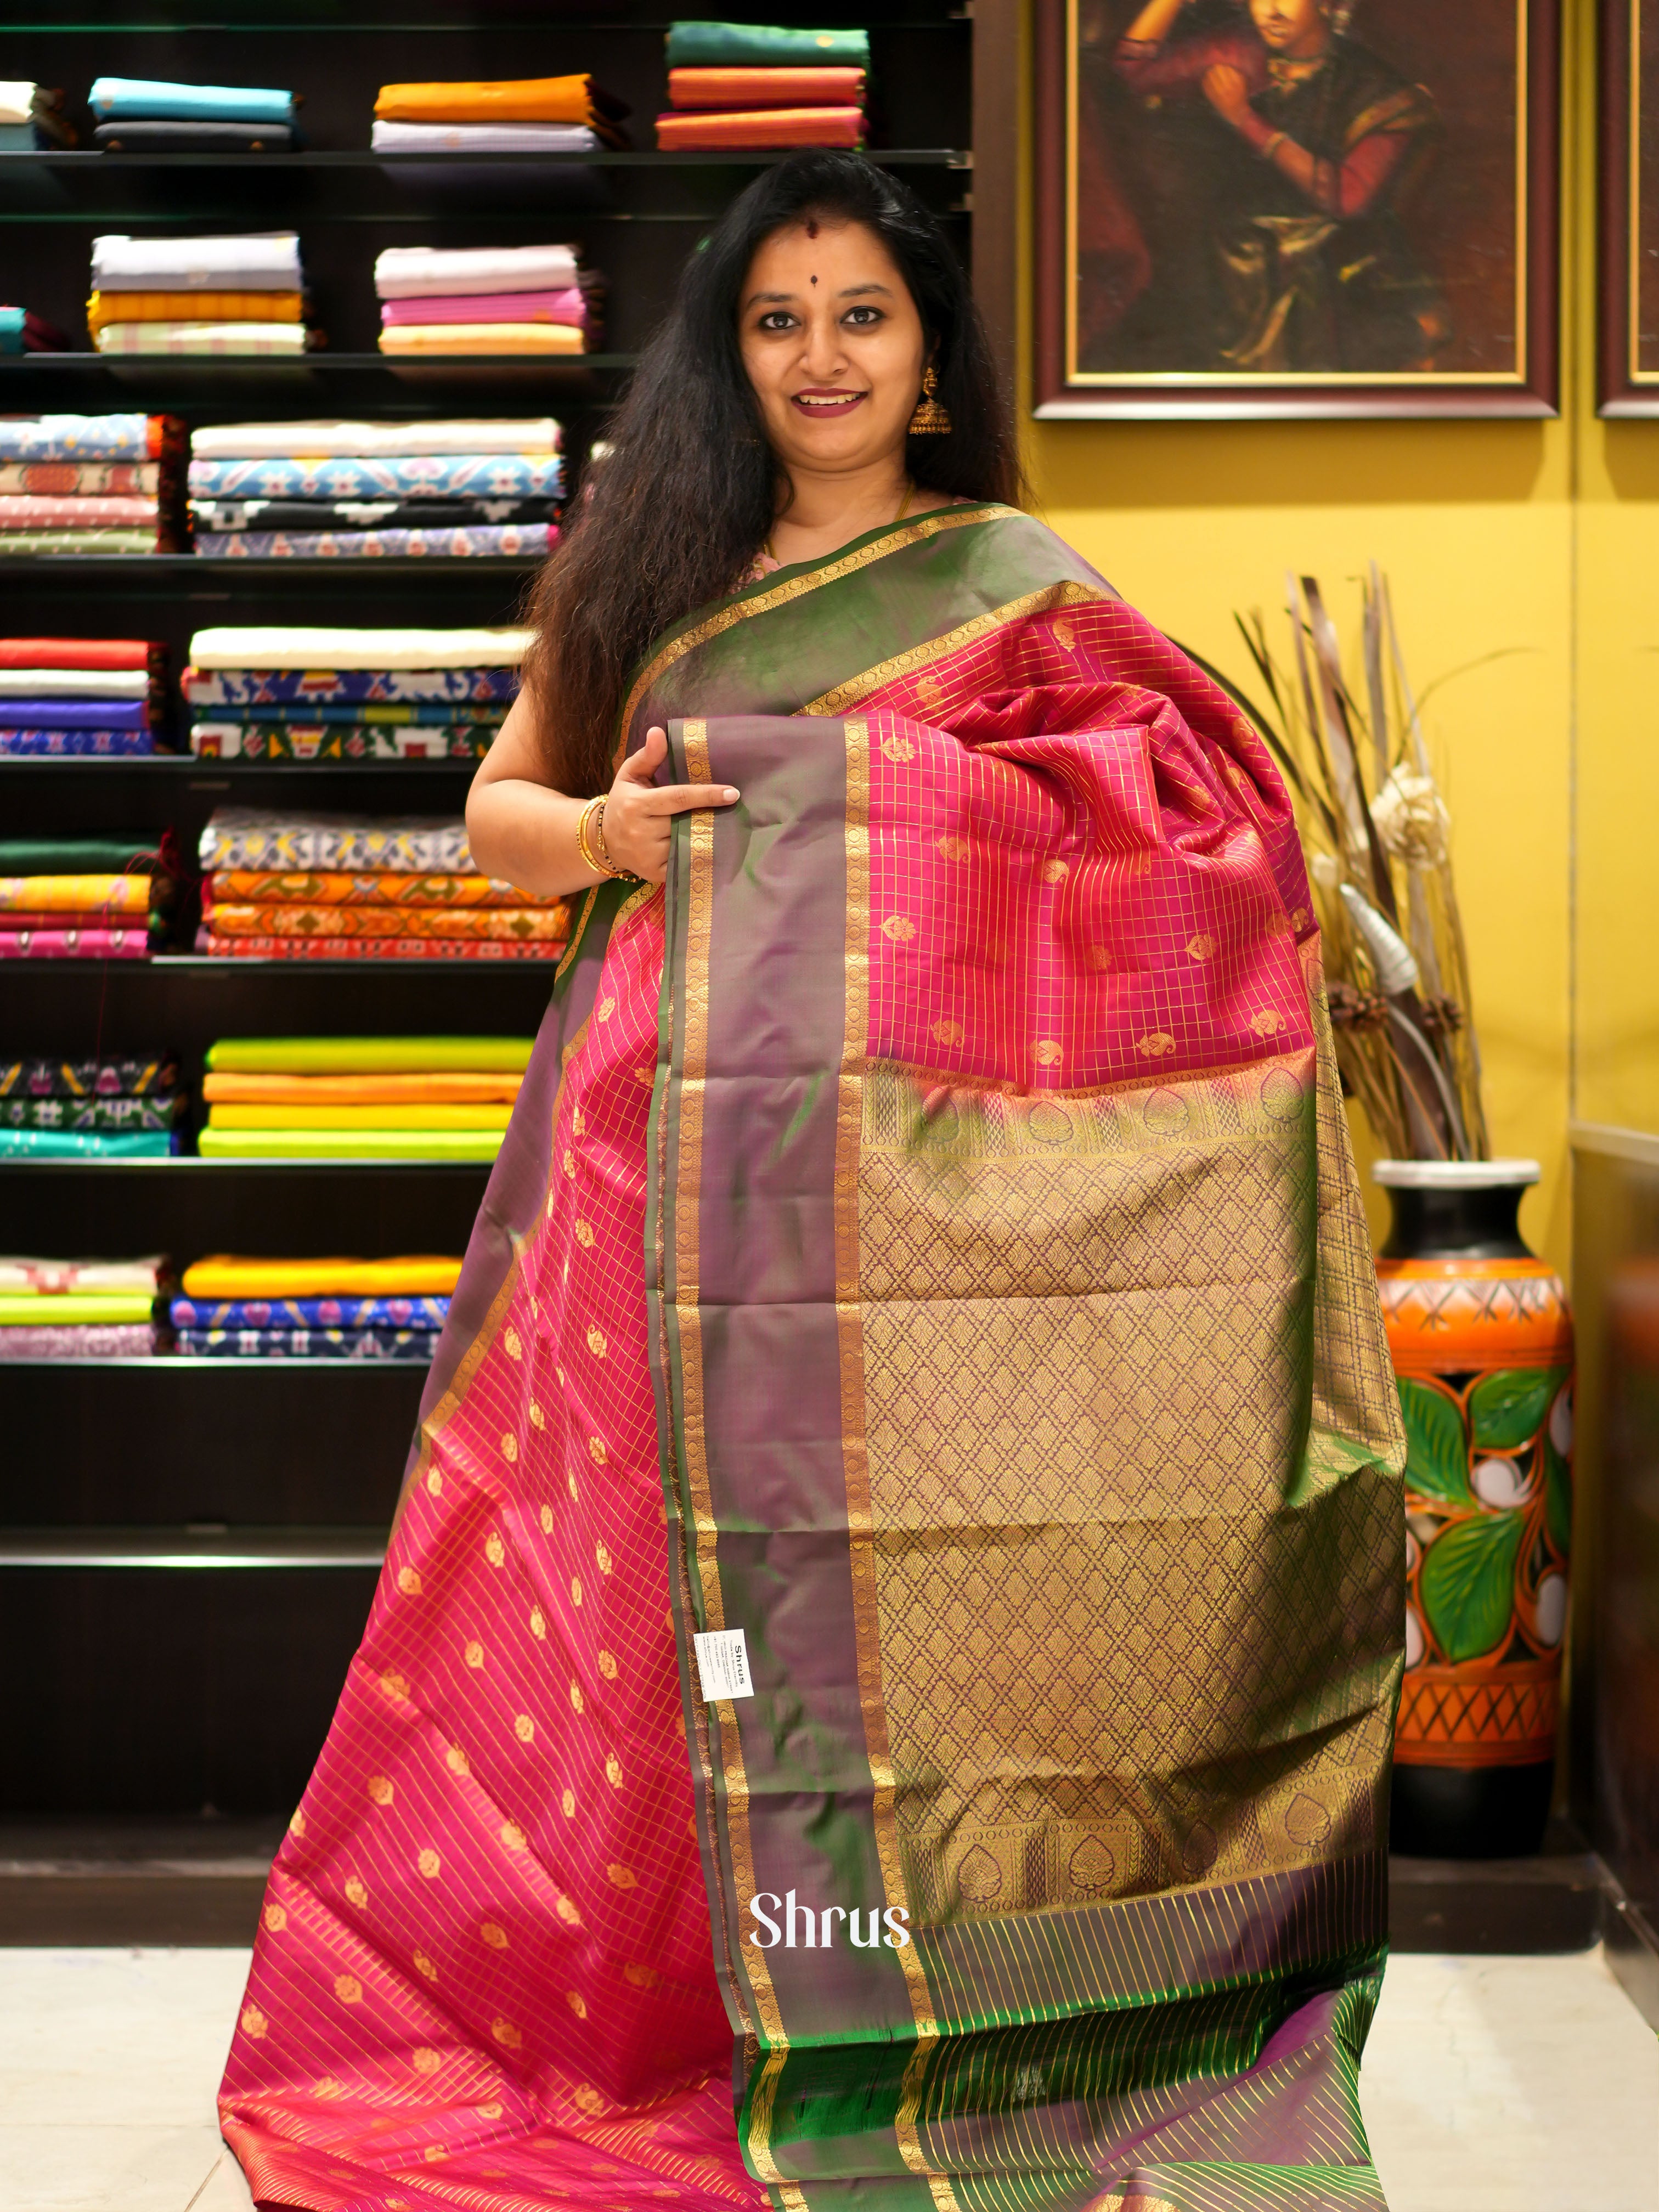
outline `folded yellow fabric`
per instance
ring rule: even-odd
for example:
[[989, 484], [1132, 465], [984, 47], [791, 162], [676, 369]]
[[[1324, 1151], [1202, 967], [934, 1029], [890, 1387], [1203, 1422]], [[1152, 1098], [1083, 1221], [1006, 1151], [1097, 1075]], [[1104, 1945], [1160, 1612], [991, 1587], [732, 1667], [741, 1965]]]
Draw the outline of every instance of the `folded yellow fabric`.
[[502, 1133], [495, 1131], [395, 1130], [230, 1130], [209, 1128], [199, 1133], [198, 1151], [206, 1158], [287, 1158], [323, 1160], [374, 1159], [429, 1163], [493, 1162], [502, 1141]]
[[150, 1320], [155, 1302], [154, 1292], [0, 1292], [0, 1326], [81, 1325], [146, 1322]]
[[380, 1296], [444, 1295], [453, 1290], [460, 1273], [462, 1260], [436, 1255], [406, 1255], [373, 1261], [337, 1256], [283, 1261], [234, 1255], [212, 1255], [199, 1261], [184, 1273], [181, 1287], [190, 1298], [276, 1298], [337, 1295]]
[[267, 1073], [369, 1073], [453, 1072], [522, 1072], [528, 1064], [534, 1038], [493, 1036], [374, 1036], [232, 1038], [217, 1041], [209, 1049], [204, 1062], [210, 1071]]
[[108, 323], [139, 321], [259, 321], [299, 323], [302, 319], [302, 295], [299, 292], [252, 292], [235, 290], [191, 292], [155, 290], [107, 293], [94, 290], [86, 304], [88, 330], [94, 334]]
[[339, 1076], [313, 1075], [246, 1074], [210, 1073], [203, 1079], [203, 1095], [207, 1103], [298, 1106], [434, 1103], [508, 1104], [515, 1100], [523, 1079], [514, 1073], [428, 1073]]
[[594, 119], [590, 76], [584, 74], [526, 80], [435, 82], [390, 84], [380, 88], [374, 109], [377, 117], [389, 120], [452, 123], [510, 122], [549, 122], [591, 125]]
[[122, 917], [147, 915], [152, 902], [154, 882], [149, 874], [66, 874], [0, 877], [0, 910], [88, 914]]
[[269, 1104], [216, 1103], [210, 1108], [209, 1127], [215, 1130], [482, 1130], [505, 1131], [513, 1110], [510, 1105], [482, 1103]]
[[380, 350], [390, 353], [419, 352], [495, 355], [520, 354], [580, 355], [584, 349], [586, 331], [579, 326], [554, 323], [487, 323], [397, 325], [382, 327], [379, 340]]

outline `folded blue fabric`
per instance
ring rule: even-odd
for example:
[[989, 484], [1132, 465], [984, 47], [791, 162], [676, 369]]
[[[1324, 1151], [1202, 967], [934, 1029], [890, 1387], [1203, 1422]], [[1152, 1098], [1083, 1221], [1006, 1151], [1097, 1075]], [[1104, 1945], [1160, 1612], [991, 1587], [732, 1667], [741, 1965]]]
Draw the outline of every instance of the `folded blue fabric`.
[[290, 91], [269, 88], [202, 85], [101, 76], [93, 83], [88, 102], [98, 120], [223, 120], [292, 125], [295, 120], [294, 94]]
[[179, 1147], [179, 1133], [161, 1132], [108, 1134], [89, 1133], [0, 1127], [0, 1158], [106, 1159], [166, 1158], [177, 1153]]
[[380, 1328], [437, 1333], [447, 1321], [449, 1297], [331, 1296], [264, 1300], [253, 1299], [204, 1300], [179, 1296], [171, 1302], [170, 1317], [174, 1327], [234, 1331], [297, 1328], [355, 1329]]
[[0, 353], [20, 356], [24, 350], [25, 310], [21, 307], [6, 306], [0, 307]]
[[[60, 699], [29, 700], [0, 697], [0, 727], [114, 730], [148, 727], [149, 712], [146, 701], [100, 699], [79, 701]], [[5, 532], [0, 532], [0, 556], [5, 551]]]
[[184, 1328], [178, 1333], [176, 1352], [180, 1356], [268, 1358], [295, 1358], [410, 1361], [428, 1364], [437, 1340], [431, 1332], [374, 1328], [352, 1329], [317, 1329], [286, 1328], [240, 1330]]

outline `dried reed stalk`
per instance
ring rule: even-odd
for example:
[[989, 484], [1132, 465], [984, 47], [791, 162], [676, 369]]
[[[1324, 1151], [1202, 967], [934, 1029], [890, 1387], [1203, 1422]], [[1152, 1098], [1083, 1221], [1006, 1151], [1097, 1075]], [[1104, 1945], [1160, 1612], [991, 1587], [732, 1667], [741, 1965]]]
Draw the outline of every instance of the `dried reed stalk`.
[[1373, 562], [1362, 586], [1363, 708], [1343, 676], [1339, 638], [1315, 578], [1285, 579], [1294, 682], [1275, 659], [1261, 611], [1237, 619], [1272, 711], [1226, 684], [1263, 734], [1284, 770], [1296, 810], [1321, 925], [1325, 970], [1340, 1073], [1391, 1157], [1476, 1159], [1489, 1156], [1467, 957], [1449, 855], [1449, 818], [1434, 777], [1397, 639], [1387, 583]]

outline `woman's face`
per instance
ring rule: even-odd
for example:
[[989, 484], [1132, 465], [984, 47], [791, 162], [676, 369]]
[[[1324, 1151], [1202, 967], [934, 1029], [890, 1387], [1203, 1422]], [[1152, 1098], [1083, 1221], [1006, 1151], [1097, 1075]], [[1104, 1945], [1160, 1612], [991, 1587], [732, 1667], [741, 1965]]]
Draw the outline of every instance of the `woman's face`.
[[811, 221], [775, 233], [756, 252], [739, 297], [739, 337], [744, 362], [761, 408], [769, 443], [784, 471], [848, 473], [902, 452], [928, 349], [922, 324], [903, 277], [878, 236], [861, 223]]
[[1249, 0], [1250, 14], [1258, 34], [1273, 52], [1290, 58], [1310, 58], [1324, 52], [1331, 33], [1328, 11], [1316, 0]]

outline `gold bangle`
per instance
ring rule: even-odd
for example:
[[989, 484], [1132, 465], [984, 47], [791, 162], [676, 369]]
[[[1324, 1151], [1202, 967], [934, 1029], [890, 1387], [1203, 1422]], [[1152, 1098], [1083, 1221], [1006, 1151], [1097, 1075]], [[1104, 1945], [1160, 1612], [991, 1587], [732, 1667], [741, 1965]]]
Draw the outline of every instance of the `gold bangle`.
[[602, 858], [592, 840], [592, 834], [602, 817], [605, 797], [602, 795], [589, 802], [579, 817], [576, 827], [576, 841], [580, 859], [589, 870], [600, 876], [609, 876], [616, 872], [609, 862], [608, 853]]

